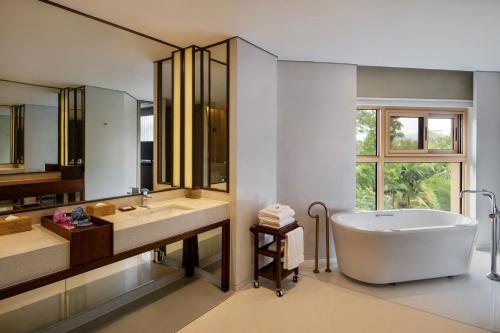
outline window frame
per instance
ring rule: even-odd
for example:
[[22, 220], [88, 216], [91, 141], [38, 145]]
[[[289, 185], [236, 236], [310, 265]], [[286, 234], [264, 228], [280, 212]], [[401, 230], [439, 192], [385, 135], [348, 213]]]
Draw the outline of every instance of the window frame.
[[[463, 108], [440, 108], [418, 107], [391, 107], [368, 105], [359, 105], [356, 110], [376, 110], [377, 114], [377, 122], [376, 135], [377, 139], [376, 148], [376, 155], [356, 155], [356, 163], [376, 163], [376, 210], [384, 210], [384, 164], [392, 162], [395, 163], [460, 163], [460, 180], [459, 188], [463, 189], [467, 186], [468, 182], [467, 172], [468, 168], [467, 149], [467, 109]], [[454, 146], [453, 150], [445, 150], [427, 149], [427, 142], [424, 142], [424, 149], [417, 151], [396, 151], [389, 149], [390, 141], [388, 128], [391, 115], [415, 116], [424, 117], [424, 127], [427, 128], [429, 118], [453, 118]], [[464, 213], [468, 205], [466, 201], [462, 200], [458, 202], [459, 213]]]

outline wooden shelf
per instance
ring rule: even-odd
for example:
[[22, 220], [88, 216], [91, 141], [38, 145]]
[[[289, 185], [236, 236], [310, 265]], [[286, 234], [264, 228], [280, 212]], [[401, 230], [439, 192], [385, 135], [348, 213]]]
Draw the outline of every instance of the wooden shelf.
[[[278, 252], [269, 250], [269, 246], [275, 242], [272, 242], [260, 247], [258, 250], [258, 254], [273, 258], [275, 258]], [[282, 250], [281, 257], [285, 256], [284, 255], [284, 252]]]
[[[276, 270], [276, 265], [275, 261], [272, 262], [259, 269], [259, 273], [258, 271], [259, 276], [266, 278], [273, 281], [277, 281], [275, 272]], [[283, 268], [283, 263], [280, 262], [281, 266], [281, 276], [280, 280], [284, 279], [286, 277], [294, 272], [294, 270], [287, 270]]]

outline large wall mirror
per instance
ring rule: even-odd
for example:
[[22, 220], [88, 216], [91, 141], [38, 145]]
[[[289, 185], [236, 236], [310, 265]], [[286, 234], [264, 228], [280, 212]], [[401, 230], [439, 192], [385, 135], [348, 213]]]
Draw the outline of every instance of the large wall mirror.
[[[192, 188], [202, 188], [227, 192], [229, 188], [229, 60], [229, 42], [225, 41], [205, 48], [190, 47], [186, 51], [186, 87], [185, 92], [192, 90], [192, 95], [186, 94], [186, 146], [186, 165], [191, 165], [192, 177], [186, 183], [192, 182]], [[192, 159], [189, 157], [188, 153], [192, 153]], [[188, 131], [192, 126], [192, 134]], [[186, 173], [190, 172], [188, 167]]]
[[[175, 95], [180, 96], [180, 82], [180, 57], [173, 56], [180, 53], [179, 49], [167, 43], [147, 38], [40, 1], [2, 1], [0, 5], [0, 46], [0, 63], [9, 65], [0, 67], [0, 211], [22, 210], [87, 200], [96, 200], [135, 193], [141, 188], [155, 190], [180, 186], [180, 105], [176, 105]], [[160, 62], [162, 82], [171, 82], [162, 88], [162, 105], [155, 110], [155, 76]]]

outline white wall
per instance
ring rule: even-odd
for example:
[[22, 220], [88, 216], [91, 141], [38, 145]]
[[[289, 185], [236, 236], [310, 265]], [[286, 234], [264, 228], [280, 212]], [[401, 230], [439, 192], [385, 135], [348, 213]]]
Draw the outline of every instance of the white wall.
[[122, 195], [126, 194], [131, 186], [137, 186], [138, 136], [138, 128], [137, 101], [124, 92], [85, 86], [85, 199], [89, 200], [106, 197]]
[[[476, 115], [475, 122], [477, 134], [476, 143], [476, 188], [481, 189], [485, 188], [494, 192], [500, 196], [500, 150], [497, 149], [500, 142], [500, 72], [474, 72], [474, 99]], [[479, 228], [478, 247], [483, 248], [490, 246], [491, 229], [491, 224], [488, 218], [489, 202], [487, 198], [481, 197], [477, 197], [476, 204], [476, 216], [480, 223]]]
[[[279, 202], [291, 205], [296, 211], [298, 220], [305, 228], [305, 244], [306, 258], [312, 258], [314, 254], [314, 220], [307, 216], [307, 208], [310, 203], [317, 200], [325, 202], [330, 209], [334, 211], [354, 209], [355, 203], [355, 161], [356, 155], [355, 138], [356, 82], [356, 66], [339, 64], [279, 61], [278, 66], [278, 196]], [[324, 232], [324, 216], [322, 212], [321, 226]], [[320, 236], [323, 242], [324, 233]]]
[[25, 108], [24, 152], [24, 164], [25, 172], [41, 172], [45, 171], [45, 163], [58, 164], [58, 107], [51, 106], [31, 105], [27, 104]]
[[277, 59], [271, 55], [238, 38], [231, 39], [230, 46], [231, 57], [230, 62], [230, 185], [231, 209], [231, 232], [232, 262], [231, 283], [232, 287], [237, 289], [250, 282], [252, 269], [252, 238], [249, 230], [250, 226], [257, 222], [257, 214], [259, 209], [276, 201], [277, 193]]

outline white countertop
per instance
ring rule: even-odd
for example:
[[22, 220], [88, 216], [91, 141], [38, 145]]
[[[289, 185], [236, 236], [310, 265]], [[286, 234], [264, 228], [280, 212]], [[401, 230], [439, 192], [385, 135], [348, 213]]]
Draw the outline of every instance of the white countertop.
[[36, 224], [31, 231], [22, 232], [18, 233], [0, 236], [0, 288], [1, 288], [69, 268], [70, 254], [69, 241], [63, 238], [40, 225]]
[[[203, 227], [229, 218], [229, 202], [203, 198], [198, 199], [182, 198], [177, 198], [150, 203], [148, 208], [139, 207], [133, 211], [127, 212], [117, 211], [115, 215], [105, 216], [104, 219], [114, 224], [114, 254]], [[21, 282], [68, 268], [69, 264], [70, 250], [69, 241], [36, 223], [30, 231], [0, 236], [0, 288]]]
[[129, 212], [122, 212], [118, 211], [115, 215], [106, 216], [102, 218], [114, 224], [114, 254], [127, 250], [203, 227], [229, 218], [229, 206], [228, 202], [221, 201], [203, 198], [198, 199], [182, 198], [176, 198], [148, 204], [149, 208], [137, 207], [137, 209]]

